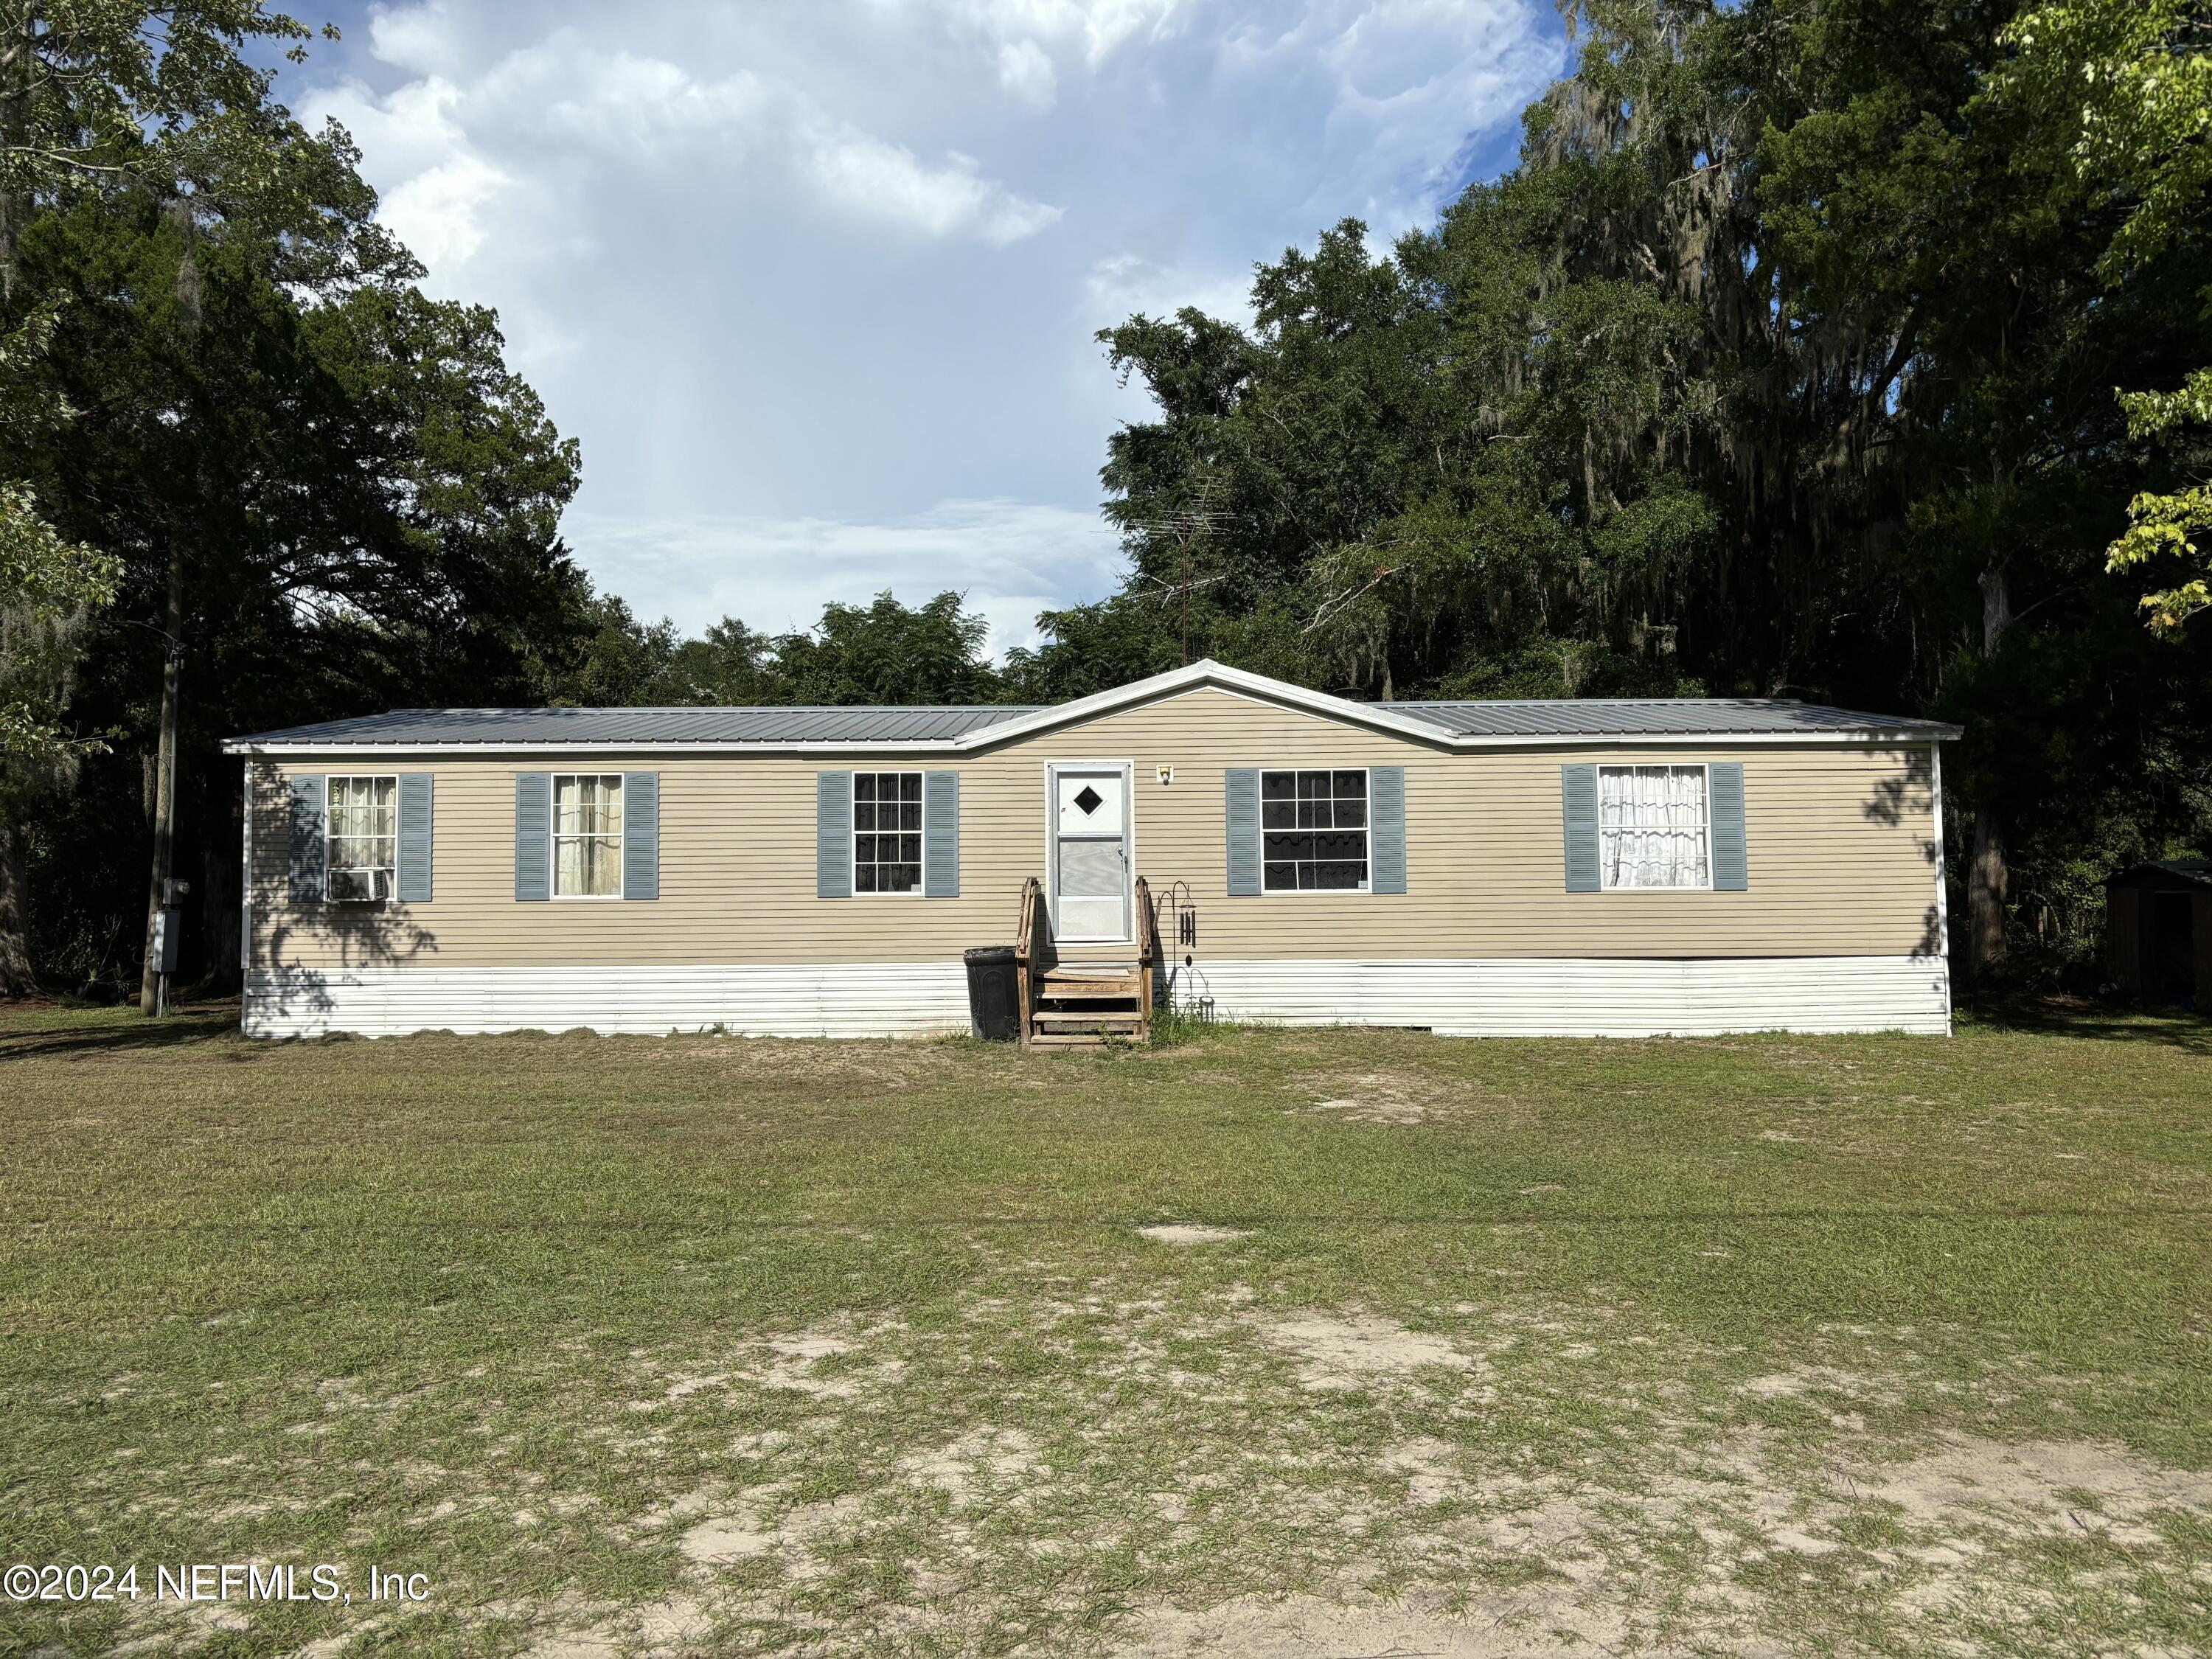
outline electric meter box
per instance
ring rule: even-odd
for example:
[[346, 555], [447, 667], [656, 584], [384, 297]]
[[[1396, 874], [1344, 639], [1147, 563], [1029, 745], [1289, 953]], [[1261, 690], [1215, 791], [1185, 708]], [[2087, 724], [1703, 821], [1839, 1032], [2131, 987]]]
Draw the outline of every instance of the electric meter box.
[[173, 975], [178, 969], [182, 930], [182, 914], [180, 908], [163, 908], [156, 910], [152, 944], [152, 952], [156, 972]]

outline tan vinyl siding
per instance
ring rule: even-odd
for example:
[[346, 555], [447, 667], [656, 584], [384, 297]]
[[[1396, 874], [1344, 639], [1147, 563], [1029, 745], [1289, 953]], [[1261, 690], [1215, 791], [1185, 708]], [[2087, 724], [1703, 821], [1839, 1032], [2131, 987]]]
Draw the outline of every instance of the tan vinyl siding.
[[[254, 961], [262, 967], [315, 969], [410, 961], [444, 966], [945, 962], [966, 946], [1012, 940], [1022, 879], [1044, 869], [1046, 764], [1054, 761], [1127, 761], [1133, 764], [1135, 865], [1158, 896], [1186, 882], [1198, 908], [1201, 957], [1432, 958], [1904, 955], [1932, 949], [1935, 896], [1929, 748], [1831, 744], [1456, 751], [1370, 732], [1208, 687], [976, 754], [698, 757], [606, 751], [586, 757], [379, 756], [374, 770], [435, 772], [435, 902], [379, 910], [287, 904], [287, 773], [372, 769], [362, 762], [256, 763]], [[1749, 892], [1565, 893], [1559, 790], [1562, 762], [1721, 761], [1744, 763]], [[1407, 894], [1225, 896], [1224, 769], [1401, 764], [1406, 769]], [[660, 898], [516, 902], [513, 897], [514, 777], [517, 771], [582, 769], [660, 772]], [[816, 898], [815, 774], [872, 767], [960, 772], [961, 897]], [[1175, 783], [1161, 787], [1155, 769], [1172, 764]]]

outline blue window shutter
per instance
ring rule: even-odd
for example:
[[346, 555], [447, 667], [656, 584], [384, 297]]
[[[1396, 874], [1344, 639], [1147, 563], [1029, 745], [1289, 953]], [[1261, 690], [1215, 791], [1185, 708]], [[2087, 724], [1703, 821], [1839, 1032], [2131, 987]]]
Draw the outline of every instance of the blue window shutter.
[[548, 773], [519, 773], [515, 776], [514, 853], [514, 896], [518, 902], [547, 901], [550, 897], [551, 849], [551, 775]]
[[397, 898], [402, 902], [428, 902], [433, 900], [434, 812], [434, 775], [426, 773], [399, 774], [398, 783]]
[[1228, 769], [1225, 773], [1225, 813], [1227, 843], [1227, 892], [1231, 896], [1256, 896], [1261, 892], [1260, 845], [1259, 775], [1258, 769]]
[[1370, 840], [1370, 891], [1378, 894], [1405, 894], [1407, 890], [1405, 801], [1405, 768], [1397, 766], [1369, 768]]
[[659, 897], [659, 775], [657, 772], [635, 772], [623, 774], [623, 899], [627, 900], [655, 900]]
[[817, 772], [817, 898], [844, 898], [851, 896], [853, 875], [851, 823], [852, 775], [849, 771]]
[[1709, 766], [1709, 811], [1711, 832], [1712, 879], [1715, 891], [1747, 891], [1747, 849], [1744, 818], [1743, 767], [1741, 763], [1718, 763]]
[[1571, 892], [1596, 891], [1601, 890], [1597, 767], [1592, 763], [1561, 767], [1565, 878], [1565, 890]]
[[325, 837], [325, 777], [321, 775], [295, 775], [291, 777], [289, 842], [289, 900], [295, 904], [319, 902], [325, 898], [327, 850]]
[[959, 895], [959, 773], [947, 770], [926, 772], [924, 778], [924, 896], [929, 897], [952, 897]]

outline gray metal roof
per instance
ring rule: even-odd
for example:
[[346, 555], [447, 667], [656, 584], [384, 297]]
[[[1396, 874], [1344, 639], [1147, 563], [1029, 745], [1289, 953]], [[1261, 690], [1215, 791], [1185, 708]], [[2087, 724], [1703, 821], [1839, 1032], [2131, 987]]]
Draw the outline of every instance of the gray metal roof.
[[[234, 739], [233, 750], [261, 748], [501, 746], [628, 747], [908, 744], [942, 744], [1042, 711], [1037, 705], [944, 706], [410, 709], [268, 732]], [[1375, 714], [1418, 720], [1457, 738], [1520, 739], [1723, 736], [1954, 735], [1956, 729], [1933, 722], [1776, 700], [1582, 700], [1407, 702], [1362, 706]]]
[[1775, 699], [1563, 699], [1398, 702], [1389, 707], [1463, 736], [1541, 737], [1828, 733], [1925, 732], [1933, 737], [1954, 730], [1938, 723]]
[[943, 741], [1035, 711], [1030, 705], [951, 706], [398, 709], [378, 714], [268, 732], [234, 740], [241, 744], [386, 744], [400, 748], [503, 743], [618, 747], [634, 745]]

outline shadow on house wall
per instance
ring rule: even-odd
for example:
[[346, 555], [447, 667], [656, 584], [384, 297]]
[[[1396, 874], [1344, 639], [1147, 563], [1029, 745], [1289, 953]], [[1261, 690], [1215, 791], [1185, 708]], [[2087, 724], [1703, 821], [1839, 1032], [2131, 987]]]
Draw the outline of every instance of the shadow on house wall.
[[[1862, 809], [1867, 820], [1893, 829], [1911, 828], [1916, 851], [1928, 866], [1931, 895], [1942, 878], [1943, 850], [1936, 833], [1933, 815], [1936, 798], [1931, 750], [1926, 744], [1877, 750], [1899, 763], [1899, 774], [1881, 780]], [[1944, 917], [1939, 902], [1932, 896], [1923, 912], [1919, 939], [1910, 954], [1920, 959], [1944, 955]]]
[[[292, 802], [285, 776], [274, 766], [254, 768], [255, 848], [253, 935], [249, 947], [245, 1024], [258, 1016], [283, 1021], [335, 1012], [334, 984], [355, 970], [408, 964], [437, 951], [436, 937], [403, 904], [291, 901]], [[320, 842], [324, 827], [319, 820], [298, 825], [299, 835]]]
[[[333, 982], [356, 969], [401, 965], [436, 951], [435, 936], [397, 906], [321, 904], [307, 908], [287, 907], [283, 920], [264, 933], [258, 928], [246, 992], [253, 1013], [283, 1018], [334, 1012]], [[313, 942], [320, 957], [335, 943], [337, 959], [335, 968], [288, 960], [288, 945], [302, 939]]]

